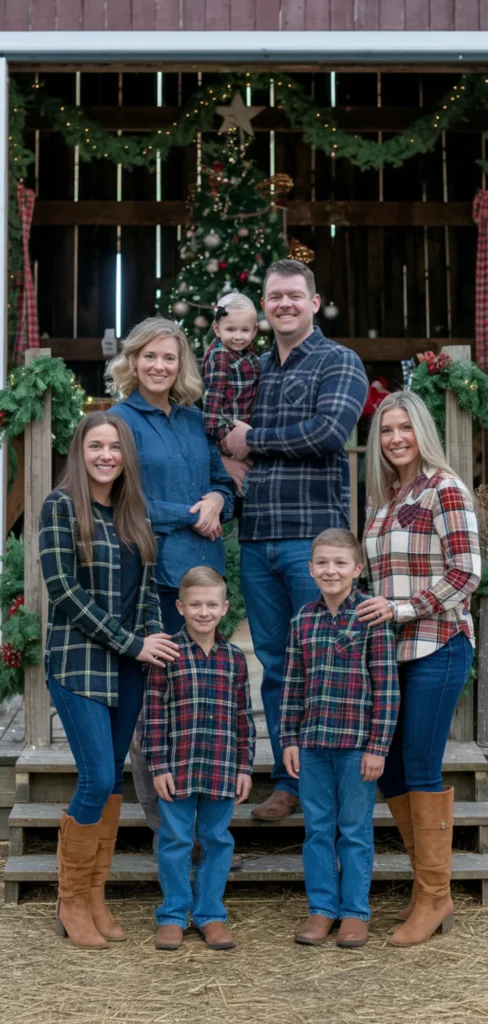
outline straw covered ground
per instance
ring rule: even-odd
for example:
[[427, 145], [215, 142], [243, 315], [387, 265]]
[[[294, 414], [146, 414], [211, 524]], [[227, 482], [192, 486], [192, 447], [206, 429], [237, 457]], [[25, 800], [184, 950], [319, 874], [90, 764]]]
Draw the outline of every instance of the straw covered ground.
[[197, 933], [190, 932], [181, 951], [174, 953], [157, 952], [153, 945], [153, 910], [157, 892], [150, 889], [112, 892], [117, 897], [112, 908], [128, 931], [129, 941], [100, 953], [76, 950], [53, 934], [54, 904], [52, 889], [41, 890], [20, 905], [0, 906], [0, 1021], [4, 1024], [206, 1024], [353, 1024], [479, 1024], [488, 1022], [488, 915], [463, 888], [456, 889], [456, 922], [451, 936], [437, 937], [425, 946], [401, 951], [387, 946], [393, 911], [403, 902], [400, 892], [382, 890], [373, 897], [372, 937], [368, 946], [358, 951], [341, 951], [332, 943], [317, 949], [295, 946], [291, 939], [294, 926], [305, 914], [305, 901], [299, 889], [233, 887], [228, 896], [231, 926], [239, 947], [234, 951], [217, 953], [206, 950]]

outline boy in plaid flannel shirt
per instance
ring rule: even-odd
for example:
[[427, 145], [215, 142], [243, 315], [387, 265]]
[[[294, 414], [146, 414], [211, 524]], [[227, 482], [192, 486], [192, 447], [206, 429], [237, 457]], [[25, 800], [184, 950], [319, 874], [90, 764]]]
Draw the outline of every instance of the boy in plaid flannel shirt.
[[[251, 777], [255, 746], [255, 734], [246, 661], [243, 653], [223, 638], [216, 628], [228, 609], [225, 580], [214, 570], [204, 565], [188, 570], [181, 581], [177, 606], [186, 624], [173, 638], [179, 649], [179, 658], [151, 670], [145, 687], [142, 749], [148, 761], [159, 800], [161, 820], [158, 848], [158, 871], [164, 899], [155, 914], [158, 925], [156, 949], [176, 949], [182, 944], [188, 913], [210, 949], [232, 948], [235, 944], [225, 925], [227, 915], [222, 901], [235, 843], [228, 829], [235, 805], [247, 800], [252, 784]], [[189, 876], [194, 833], [203, 851], [195, 873], [194, 893]]]
[[381, 775], [398, 716], [399, 693], [394, 632], [388, 623], [370, 627], [357, 619], [357, 607], [367, 598], [354, 587], [362, 568], [361, 546], [349, 530], [335, 528], [323, 531], [313, 542], [310, 572], [321, 592], [320, 598], [301, 609], [291, 623], [282, 696], [280, 733], [284, 764], [291, 777], [299, 780], [299, 795], [307, 829], [302, 853], [310, 916], [296, 931], [295, 941], [313, 946], [324, 943], [336, 919], [341, 920], [337, 943], [341, 947], [359, 947], [368, 941], [369, 897], [374, 851], [372, 818], [376, 795], [376, 781]]
[[257, 316], [254, 304], [248, 297], [239, 293], [231, 293], [220, 298], [216, 308], [213, 329], [216, 337], [206, 351], [202, 363], [202, 375], [206, 388], [203, 400], [204, 421], [206, 433], [216, 441], [222, 453], [226, 455], [225, 438], [237, 420], [249, 423], [253, 404], [256, 396], [260, 373], [259, 359], [251, 347], [257, 332]]

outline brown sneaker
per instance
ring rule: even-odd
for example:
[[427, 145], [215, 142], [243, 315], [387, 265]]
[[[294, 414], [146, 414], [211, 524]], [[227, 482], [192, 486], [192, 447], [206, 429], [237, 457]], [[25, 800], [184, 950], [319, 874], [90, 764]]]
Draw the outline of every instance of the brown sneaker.
[[231, 934], [222, 921], [213, 921], [205, 925], [199, 930], [205, 942], [207, 948], [215, 950], [221, 950], [235, 948], [236, 943], [234, 941]]
[[299, 798], [284, 790], [275, 790], [269, 798], [264, 803], [253, 808], [251, 812], [253, 818], [265, 821], [276, 821], [284, 819], [297, 810], [299, 803]]
[[334, 919], [318, 914], [309, 915], [305, 922], [296, 929], [295, 936], [295, 943], [316, 946], [323, 944], [326, 940], [334, 923]]
[[156, 949], [165, 950], [176, 950], [181, 947], [183, 940], [183, 927], [173, 924], [160, 925], [155, 936], [155, 945]]
[[368, 941], [368, 922], [355, 918], [344, 918], [341, 922], [337, 938], [337, 946], [343, 948], [358, 948], [364, 946]]

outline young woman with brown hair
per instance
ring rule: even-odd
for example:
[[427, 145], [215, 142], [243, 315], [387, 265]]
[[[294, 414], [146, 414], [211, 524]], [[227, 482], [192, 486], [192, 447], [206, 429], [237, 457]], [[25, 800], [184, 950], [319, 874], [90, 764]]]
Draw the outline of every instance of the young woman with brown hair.
[[140, 487], [137, 454], [130, 429], [114, 415], [94, 411], [80, 422], [70, 447], [66, 470], [57, 488], [44, 501], [41, 516], [39, 542], [42, 569], [50, 604], [45, 654], [46, 674], [51, 696], [65, 730], [78, 770], [78, 786], [66, 813], [62, 814], [58, 848], [59, 874], [57, 933], [68, 936], [75, 945], [93, 948], [107, 948], [108, 942], [125, 940], [125, 934], [112, 917], [104, 902], [104, 884], [109, 875], [121, 808], [124, 763], [143, 698], [142, 663], [158, 664], [174, 647], [162, 631], [159, 603], [154, 576], [156, 548]]

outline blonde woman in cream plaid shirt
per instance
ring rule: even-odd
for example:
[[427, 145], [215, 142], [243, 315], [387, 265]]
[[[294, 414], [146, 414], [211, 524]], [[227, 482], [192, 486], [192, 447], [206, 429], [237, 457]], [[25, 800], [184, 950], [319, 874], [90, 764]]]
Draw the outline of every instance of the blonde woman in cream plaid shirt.
[[469, 598], [479, 583], [481, 568], [477, 521], [470, 492], [447, 464], [433, 419], [423, 401], [412, 392], [400, 392], [387, 396], [373, 417], [367, 450], [367, 488], [369, 501], [364, 544], [375, 596], [362, 604], [357, 617], [374, 625], [389, 620], [398, 623], [397, 653], [401, 690], [400, 715], [380, 785], [405, 844], [414, 872], [413, 902], [400, 914], [403, 925], [392, 935], [392, 945], [405, 946], [425, 942], [436, 930], [447, 931], [451, 927], [453, 906], [450, 895], [450, 882], [454, 789], [442, 787], [442, 762], [454, 710], [469, 674], [473, 656], [474, 637]]

